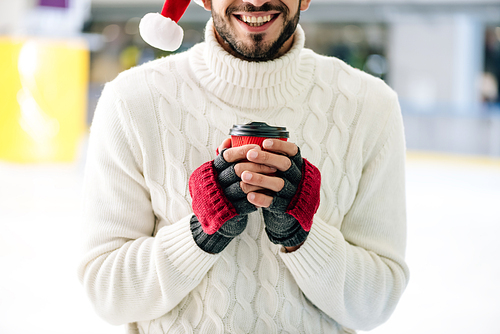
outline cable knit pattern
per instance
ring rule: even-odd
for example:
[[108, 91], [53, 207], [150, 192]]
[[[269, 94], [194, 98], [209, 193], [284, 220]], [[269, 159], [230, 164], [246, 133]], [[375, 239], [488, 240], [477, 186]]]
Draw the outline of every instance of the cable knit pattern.
[[248, 229], [242, 234], [237, 247], [236, 262], [238, 271], [234, 288], [234, 292], [236, 299], [233, 311], [229, 315], [229, 328], [231, 333], [251, 333], [255, 322], [256, 315], [254, 307], [254, 300], [258, 283], [255, 276], [259, 259], [258, 255], [249, 257], [248, 254], [259, 254], [259, 250], [257, 242], [261, 228], [261, 221], [259, 213], [249, 214]]
[[260, 247], [262, 251], [262, 258], [259, 266], [258, 277], [261, 288], [257, 295], [257, 322], [254, 332], [259, 333], [276, 333], [278, 330], [277, 324], [275, 320], [278, 310], [279, 303], [278, 302], [279, 294], [278, 296], [277, 285], [280, 273], [279, 271], [272, 269], [279, 267], [278, 259], [275, 255], [280, 247], [274, 245], [269, 242], [263, 230], [262, 232], [260, 242]]
[[[263, 63], [242, 61], [225, 52], [215, 39], [211, 20], [206, 27], [205, 41], [185, 52], [157, 60], [124, 72], [106, 86], [96, 110], [91, 130], [84, 190], [84, 252], [78, 272], [90, 300], [101, 317], [113, 324], [129, 324], [130, 333], [311, 333], [353, 333], [350, 329], [369, 330], [386, 321], [393, 311], [408, 281], [409, 273], [404, 260], [406, 233], [404, 170], [405, 147], [401, 116], [396, 94], [380, 80], [354, 69], [337, 59], [320, 56], [303, 47], [305, 39], [301, 27], [297, 28], [292, 49], [279, 59]], [[295, 252], [287, 253], [269, 241], [264, 229], [262, 209], [249, 214], [247, 228], [219, 254], [207, 254], [196, 245], [190, 230], [190, 218], [193, 214], [188, 179], [197, 168], [215, 158], [215, 151], [233, 125], [262, 120], [269, 124], [286, 126], [290, 133], [289, 141], [298, 144], [303, 156], [321, 171], [321, 201], [305, 243]]]

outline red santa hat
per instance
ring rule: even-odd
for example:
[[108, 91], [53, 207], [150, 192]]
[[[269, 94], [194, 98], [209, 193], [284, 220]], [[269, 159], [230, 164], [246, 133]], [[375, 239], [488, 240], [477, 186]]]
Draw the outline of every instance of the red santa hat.
[[[147, 43], [156, 48], [167, 51], [174, 51], [179, 48], [182, 43], [184, 33], [182, 28], [177, 23], [185, 12], [191, 0], [166, 0], [161, 13], [148, 13], [142, 18], [139, 27], [141, 36]], [[193, 0], [200, 5], [203, 6], [202, 0]]]

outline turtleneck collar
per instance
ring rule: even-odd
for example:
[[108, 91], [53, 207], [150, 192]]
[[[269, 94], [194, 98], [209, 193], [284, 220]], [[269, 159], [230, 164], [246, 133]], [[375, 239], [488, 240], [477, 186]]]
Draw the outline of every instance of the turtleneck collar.
[[307, 53], [302, 52], [306, 38], [302, 29], [298, 24], [294, 37], [294, 42], [290, 50], [279, 58], [270, 61], [256, 62], [245, 61], [233, 56], [222, 48], [215, 35], [213, 20], [208, 21], [205, 31], [205, 43], [194, 49], [192, 63], [195, 73], [203, 87], [214, 94], [218, 98], [229, 104], [240, 107], [254, 109], [262, 109], [284, 105], [288, 101], [293, 100], [302, 93], [306, 92], [312, 81], [314, 66], [313, 58]]

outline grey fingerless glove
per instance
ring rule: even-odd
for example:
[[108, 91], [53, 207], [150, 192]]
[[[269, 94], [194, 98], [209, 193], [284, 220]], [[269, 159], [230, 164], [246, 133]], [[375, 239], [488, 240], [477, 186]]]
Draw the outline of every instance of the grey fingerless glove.
[[285, 183], [283, 189], [276, 193], [271, 204], [268, 208], [263, 208], [263, 215], [266, 227], [266, 232], [271, 242], [275, 244], [279, 244], [288, 247], [299, 245], [307, 238], [308, 234], [302, 227], [297, 219], [287, 212], [287, 210], [299, 187], [302, 179], [302, 172], [303, 160], [299, 151], [294, 157], [290, 158], [291, 162], [291, 166], [287, 171], [283, 172], [278, 171], [277, 176], [281, 177]]
[[[213, 203], [214, 206], [223, 202], [227, 202], [227, 205], [223, 206], [222, 210], [227, 211], [222, 216], [212, 222], [210, 218], [204, 213], [208, 210], [197, 210], [191, 219], [190, 224], [193, 237], [198, 246], [205, 251], [211, 253], [219, 253], [226, 248], [229, 243], [237, 236], [243, 232], [246, 227], [248, 219], [248, 214], [258, 209], [248, 201], [246, 195], [242, 190], [240, 186], [241, 179], [237, 176], [234, 169], [235, 163], [228, 163], [223, 157], [224, 149], [212, 163], [212, 170], [216, 175], [217, 189], [223, 191], [212, 196], [217, 203]], [[208, 178], [202, 177], [198, 178], [199, 182], [203, 182]], [[205, 226], [200, 222], [199, 217], [204, 217]], [[227, 206], [233, 206], [228, 209]], [[205, 205], [212, 203], [204, 203]]]

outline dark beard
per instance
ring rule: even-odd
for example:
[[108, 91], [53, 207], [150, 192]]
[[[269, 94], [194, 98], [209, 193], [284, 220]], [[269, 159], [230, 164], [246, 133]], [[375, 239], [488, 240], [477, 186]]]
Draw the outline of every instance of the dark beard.
[[[294, 17], [290, 20], [284, 22], [282, 32], [276, 41], [272, 43], [266, 43], [262, 42], [264, 34], [252, 34], [253, 45], [249, 46], [245, 45], [234, 36], [229, 25], [225, 23], [224, 18], [213, 10], [212, 15], [215, 29], [225, 43], [227, 43], [233, 51], [251, 61], [265, 61], [274, 59], [283, 45], [294, 33], [298, 24], [300, 15], [300, 1], [299, 4], [299, 9]], [[285, 20], [289, 15], [289, 9], [285, 6], [272, 6], [267, 3], [260, 7], [256, 7], [250, 4], [238, 7], [228, 7], [225, 14], [229, 21], [233, 12], [242, 11], [251, 12], [277, 10], [284, 16]]]

